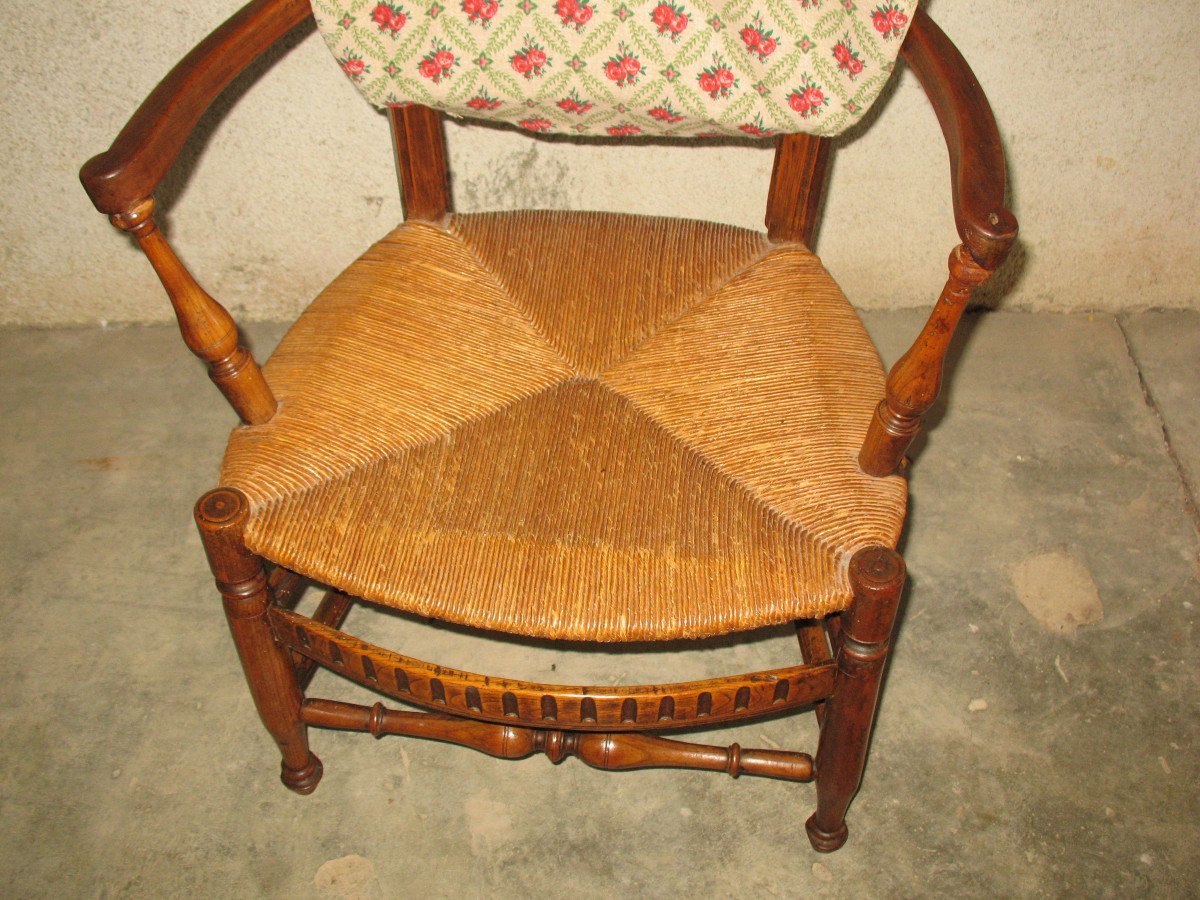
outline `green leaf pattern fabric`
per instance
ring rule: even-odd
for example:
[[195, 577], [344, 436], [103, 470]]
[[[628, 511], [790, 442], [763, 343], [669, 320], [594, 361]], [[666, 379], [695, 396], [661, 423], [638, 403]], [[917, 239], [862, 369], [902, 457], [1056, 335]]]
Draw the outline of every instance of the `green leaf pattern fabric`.
[[858, 3], [851, 0], [397, 0], [311, 0], [316, 21], [338, 64], [367, 100], [379, 107], [419, 103], [458, 117], [495, 119], [535, 132], [614, 136], [769, 136], [780, 133], [838, 134], [857, 122], [876, 99], [889, 76], [916, 8], [916, 0]]

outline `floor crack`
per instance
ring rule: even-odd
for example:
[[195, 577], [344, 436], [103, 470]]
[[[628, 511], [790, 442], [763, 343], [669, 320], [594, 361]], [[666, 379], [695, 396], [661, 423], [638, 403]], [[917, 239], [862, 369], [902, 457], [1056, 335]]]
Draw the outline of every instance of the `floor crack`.
[[1121, 315], [1117, 315], [1113, 317], [1123, 339], [1127, 355], [1137, 375], [1144, 402], [1153, 414], [1161, 433], [1164, 449], [1174, 468], [1182, 490], [1185, 510], [1195, 530], [1200, 534], [1200, 506], [1197, 501], [1198, 491], [1190, 481], [1172, 442], [1170, 431], [1138, 360]]

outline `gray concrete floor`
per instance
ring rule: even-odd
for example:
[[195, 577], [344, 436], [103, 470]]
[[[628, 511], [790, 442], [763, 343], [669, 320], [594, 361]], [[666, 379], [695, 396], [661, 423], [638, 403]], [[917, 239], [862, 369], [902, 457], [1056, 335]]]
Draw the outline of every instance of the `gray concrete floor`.
[[[317, 731], [313, 741], [327, 774], [313, 797], [295, 797], [278, 784], [278, 757], [252, 709], [190, 518], [191, 503], [213, 480], [231, 415], [169, 328], [0, 332], [0, 460], [2, 468], [0, 683], [0, 871], [7, 896], [614, 896], [1196, 896], [1200, 879], [1200, 657], [1195, 638], [1200, 591], [1195, 494], [1200, 458], [1200, 313], [1145, 314], [1126, 318], [995, 313], [969, 318], [945, 416], [938, 413], [912, 473], [914, 502], [904, 549], [912, 578], [864, 787], [850, 814], [851, 842], [831, 857], [812, 854], [801, 830], [814, 801], [812, 787], [691, 772], [601, 773], [572, 760], [555, 769], [543, 758], [503, 763], [458, 747]], [[674, 658], [657, 652], [626, 657], [530, 642], [509, 645], [364, 609], [353, 614], [350, 629], [437, 661], [543, 680], [673, 678], [790, 663], [795, 645], [785, 630], [715, 643]], [[727, 729], [702, 739], [813, 749], [815, 726], [806, 715]], [[891, 313], [868, 317], [885, 357], [894, 358], [917, 331], [919, 315]], [[353, 699], [365, 693], [322, 673], [313, 689]], [[279, 338], [279, 326], [250, 328], [260, 354]]]

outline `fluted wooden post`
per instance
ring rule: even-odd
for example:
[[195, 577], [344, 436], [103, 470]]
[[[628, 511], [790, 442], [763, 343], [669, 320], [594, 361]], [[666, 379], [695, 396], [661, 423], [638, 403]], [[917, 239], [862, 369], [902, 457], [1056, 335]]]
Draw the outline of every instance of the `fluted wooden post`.
[[977, 264], [961, 244], [952, 251], [949, 261], [950, 276], [928, 320], [911, 348], [890, 370], [886, 384], [886, 397], [879, 404], [872, 419], [859, 459], [862, 470], [872, 476], [880, 477], [892, 474], [900, 464], [906, 451], [919, 431], [925, 414], [935, 402], [941, 387], [945, 358], [957, 326], [973, 290], [990, 276], [991, 272]]
[[146, 199], [126, 212], [112, 215], [110, 219], [114, 226], [133, 235], [156, 271], [173, 305], [184, 342], [192, 352], [208, 364], [210, 377], [245, 423], [262, 424], [273, 418], [277, 403], [257, 364], [248, 350], [240, 345], [237, 327], [227, 310], [206, 293], [180, 261], [154, 221], [154, 200]]

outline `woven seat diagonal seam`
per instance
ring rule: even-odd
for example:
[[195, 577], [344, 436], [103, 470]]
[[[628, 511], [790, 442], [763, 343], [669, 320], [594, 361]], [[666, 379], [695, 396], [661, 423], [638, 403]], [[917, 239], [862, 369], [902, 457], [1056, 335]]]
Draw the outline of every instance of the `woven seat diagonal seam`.
[[[423, 440], [397, 446], [364, 461], [344, 468], [334, 474], [297, 489], [290, 490], [262, 501], [257, 508], [262, 508], [300, 500], [309, 495], [327, 488], [331, 481], [352, 478], [359, 473], [394, 459], [401, 455], [450, 438], [457, 432], [470, 427], [487, 418], [504, 415], [507, 410], [541, 394], [557, 389], [572, 381], [591, 382], [634, 407], [656, 429], [664, 434], [686, 451], [725, 477], [727, 483], [744, 495], [753, 505], [777, 520], [790, 532], [799, 532], [817, 542], [817, 536], [802, 523], [797, 522], [773, 505], [752, 486], [708, 456], [705, 452], [672, 429], [635, 399], [596, 378], [577, 378], [560, 381], [515, 398], [499, 407], [462, 420], [443, 433]], [[832, 548], [822, 545], [822, 549], [836, 551], [841, 548]]]
[[[681, 324], [684, 319], [701, 314], [708, 305], [715, 304], [724, 289], [740, 279], [752, 280], [755, 276], [755, 269], [765, 260], [776, 255], [782, 256], [797, 249], [817, 262], [825, 270], [819, 259], [803, 242], [793, 241], [771, 242], [762, 254], [744, 268], [725, 281], [720, 287], [709, 292], [654, 333], [661, 334], [671, 326]], [[769, 499], [763, 497], [759, 489], [751, 485], [668, 424], [664, 422], [641, 401], [617, 388], [612, 388], [632, 403], [648, 417], [668, 430], [682, 445], [695, 450], [711, 462], [714, 467], [729, 479], [771, 508], [775, 508]], [[835, 536], [828, 536], [803, 522], [795, 522], [798, 527], [833, 558], [839, 559], [843, 570], [857, 546], [847, 546]], [[634, 358], [653, 339], [652, 335], [621, 358], [613, 361], [609, 367], [597, 376], [607, 387], [609, 374]], [[837, 285], [826, 271], [826, 275], [832, 284]], [[854, 309], [843, 296], [843, 300], [849, 308]], [[864, 423], [863, 434], [865, 439], [866, 427]], [[780, 511], [785, 518], [792, 520]]]
[[568, 378], [515, 398], [500, 406], [459, 421], [447, 431], [432, 437], [396, 446], [365, 461], [341, 469], [336, 473], [294, 490], [282, 492], [259, 503], [260, 508], [300, 499], [312, 493], [323, 490], [332, 481], [339, 479], [352, 479], [357, 474], [411, 452], [452, 437], [455, 433], [494, 416], [503, 416], [507, 410], [534, 397], [574, 381], [594, 383], [632, 406], [659, 431], [665, 434], [687, 452], [718, 472], [754, 505], [778, 520], [788, 530], [817, 538], [802, 522], [798, 522], [774, 506], [756, 490], [689, 441], [636, 400], [598, 378]]
[[680, 324], [683, 319], [699, 314], [707, 306], [716, 302], [725, 289], [742, 279], [752, 280], [760, 263], [775, 255], [782, 255], [797, 248], [809, 255], [816, 257], [802, 242], [770, 242], [765, 245], [763, 252], [752, 259], [742, 268], [701, 296], [692, 304], [680, 310], [678, 314], [666, 321], [643, 341], [619, 358], [612, 360], [608, 367], [599, 374], [598, 378], [603, 381], [614, 370], [619, 368], [644, 349], [652, 339], [673, 326]]
[[[395, 264], [396, 260], [404, 260], [402, 237], [405, 232], [424, 231], [436, 233], [456, 246], [456, 252], [469, 253], [469, 249], [459, 237], [434, 223], [417, 221], [402, 224], [377, 241], [352, 263], [323, 291], [323, 295], [353, 272], [360, 273]], [[250, 497], [252, 513], [260, 504], [277, 501], [306, 492], [307, 488], [316, 487], [341, 473], [367, 466], [392, 453], [419, 446], [441, 438], [441, 434], [414, 441], [383, 441], [388, 445], [374, 454], [351, 464], [339, 460], [336, 473], [326, 472], [316, 477], [311, 484], [301, 487], [290, 486], [282, 482], [266, 483], [258, 480]], [[465, 424], [490, 415], [512, 403], [519, 402], [543, 390], [577, 375], [577, 369], [543, 333], [518, 304], [512, 302], [508, 288], [483, 266], [496, 295], [492, 299], [500, 303], [529, 329], [533, 336], [570, 374], [549, 385], [543, 385], [515, 396], [500, 406], [480, 410], [458, 424]], [[317, 358], [317, 364], [336, 368], [343, 363], [327, 356]], [[238, 426], [234, 433], [246, 429], [272, 428], [270, 421], [263, 426]], [[286, 416], [290, 398], [284, 397], [281, 401], [281, 412]], [[274, 353], [263, 368], [269, 380]]]
[[812, 542], [832, 560], [836, 560], [839, 565], [848, 561], [849, 555], [847, 548], [827, 538], [803, 522], [796, 521], [779, 509], [754, 486], [710, 456], [701, 448], [664, 422], [654, 413], [636, 399], [601, 381], [605, 387], [628, 401], [659, 428], [668, 433], [687, 451], [697, 454], [726, 478], [728, 482], [753, 500], [755, 504], [769, 511], [786, 523], [790, 529], [801, 533]]
[[573, 372], [578, 373], [578, 367], [571, 362], [569, 356], [548, 336], [540, 325], [517, 299], [509, 286], [465, 239], [452, 228], [455, 216], [448, 216], [434, 227], [455, 241], [477, 266], [486, 273], [493, 285], [497, 288], [511, 310], [518, 314], [521, 318], [554, 354]]
[[[583, 378], [633, 407], [652, 427], [693, 457], [703, 466], [720, 474], [733, 489], [768, 520], [776, 522], [781, 528], [781, 539], [793, 542], [796, 552], [821, 568], [798, 571], [792, 580], [795, 590], [790, 608], [785, 598], [762, 595], [743, 596], [736, 621], [726, 621], [721, 632], [712, 632], [711, 616], [692, 624], [708, 634], [775, 624], [816, 611], [823, 613], [843, 606], [849, 597], [839, 577], [839, 559], [815, 541], [811, 532], [765, 501], [739, 479], [732, 478], [701, 451], [693, 447], [619, 391], [590, 379]], [[280, 505], [301, 500], [306, 495], [322, 493], [331, 488], [331, 481], [325, 481], [259, 508], [258, 523], [253, 516], [247, 538], [251, 548], [287, 567], [306, 574], [309, 568], [295, 552], [278, 554], [258, 541], [253, 526], [275, 515]], [[351, 479], [358, 473], [386, 463], [401, 451], [379, 457], [368, 464], [340, 473], [334, 480]], [[429, 610], [418, 595], [412, 595], [419, 613], [459, 621], [449, 609]], [[406, 608], [411, 608], [397, 599], [357, 591], [365, 600]], [[316, 573], [316, 577], [333, 587], [357, 593], [353, 587], [329, 578], [327, 573]], [[570, 548], [569, 542], [538, 538], [539, 542]], [[546, 392], [562, 386], [561, 382], [535, 393]], [[453, 430], [468, 428], [471, 423], [463, 422]], [[399, 584], [392, 588], [400, 594], [406, 593]], [[504, 536], [490, 533], [484, 537]]]
[[[776, 248], [783, 245], [765, 241], [762, 250], [752, 257], [745, 260], [741, 267], [734, 270], [725, 277], [706, 286], [702, 291], [698, 291], [695, 301], [685, 305], [656, 323], [653, 328], [648, 330], [641, 340], [628, 347], [624, 353], [610, 361], [609, 366], [613, 367], [636, 352], [656, 335], [670, 326], [722, 290], [730, 283], [752, 269]], [[541, 337], [554, 348], [555, 352], [567, 359], [567, 364], [574, 370], [575, 366], [571, 364], [567, 355], [552, 338], [545, 334], [531, 314], [521, 303], [518, 297], [475, 248], [453, 230], [454, 221], [459, 217], [455, 216], [450, 218], [447, 228], [470, 252], [475, 262], [488, 273], [501, 288], [514, 307], [519, 308], [523, 316]], [[643, 219], [660, 218], [652, 216], [634, 216]], [[613, 213], [606, 215], [618, 216], [622, 214]]]
[[[300, 489], [278, 491], [269, 501], [299, 498], [319, 488], [333, 478], [352, 476], [356, 472], [405, 452], [442, 440], [457, 431], [489, 416], [502, 415], [506, 409], [572, 379], [565, 378], [560, 381], [517, 396], [506, 403], [460, 420], [448, 431], [421, 440], [398, 444], [368, 459], [340, 469], [337, 474], [317, 481]], [[840, 552], [841, 548], [829, 545], [815, 533], [776, 510], [755, 488], [712, 459], [699, 447], [685, 439], [635, 399], [612, 387], [602, 375], [584, 379], [597, 382], [633, 405], [660, 429], [669, 434], [689, 451], [706, 460], [741, 490], [754, 498], [756, 502], [778, 514], [793, 526], [801, 529], [818, 541], [831, 554]], [[438, 224], [417, 222], [394, 230], [378, 242], [376, 246], [389, 242], [391, 236], [402, 230], [413, 226], [430, 228], [451, 237], [488, 274], [511, 310], [519, 314], [541, 340], [574, 373], [576, 369], [558, 347], [540, 328], [503, 281], [469, 243], [451, 229]], [[752, 276], [753, 270], [761, 261], [779, 250], [794, 246], [789, 243], [766, 243], [760, 253], [748, 260], [743, 267], [699, 295], [693, 303], [680, 309], [677, 314], [662, 322], [640, 342], [610, 363], [610, 370], [632, 356], [657, 334], [708, 303], [728, 285], [739, 278]], [[383, 266], [388, 260], [371, 258], [374, 247], [355, 262]]]
[[[462, 419], [444, 432], [419, 440], [396, 445], [370, 458], [342, 467], [335, 473], [315, 480], [309, 484], [289, 490], [279, 489], [272, 495], [251, 504], [251, 519], [247, 534], [248, 541], [254, 539], [256, 514], [263, 510], [288, 502], [298, 501], [307, 496], [326, 489], [330, 483], [339, 479], [346, 479], [405, 453], [413, 451], [447, 439], [457, 431], [471, 426], [489, 417], [503, 415], [505, 411], [538, 395], [554, 389], [574, 379], [568, 377], [554, 383], [520, 395], [499, 406]], [[257, 547], [251, 546], [257, 553]]]
[[518, 301], [509, 287], [479, 255], [471, 245], [452, 229], [453, 217], [447, 217], [438, 223], [419, 222], [405, 223], [378, 243], [383, 243], [392, 235], [405, 228], [421, 226], [428, 227], [439, 232], [452, 239], [488, 277], [511, 311], [517, 314], [566, 367], [578, 375], [578, 369], [569, 358], [545, 332]]
[[[470, 243], [450, 227], [446, 219], [437, 223], [419, 221], [403, 224], [385, 235], [350, 266], [360, 270], [389, 265], [392, 261], [391, 249], [398, 244], [397, 236], [410, 229], [427, 229], [438, 233], [450, 240], [486, 274], [500, 301], [526, 324], [541, 343], [571, 372], [578, 373], [577, 368], [554, 340], [549, 337], [504, 281]], [[666, 327], [753, 266], [770, 252], [772, 245], [766, 242], [762, 250], [729, 275], [698, 293], [697, 299], [660, 323], [618, 360], [630, 354], [661, 330]], [[442, 436], [434, 436], [423, 441], [397, 444], [371, 457], [339, 470], [339, 474], [348, 474], [405, 450], [415, 448]], [[269, 496], [263, 496], [260, 490], [254, 500], [263, 503], [299, 496], [327, 481], [330, 476], [324, 476], [305, 488], [290, 489], [278, 484]], [[460, 427], [487, 416], [499, 413], [510, 404], [519, 402], [551, 386], [543, 386], [537, 390], [515, 397], [507, 404], [480, 412], [455, 424]]]

